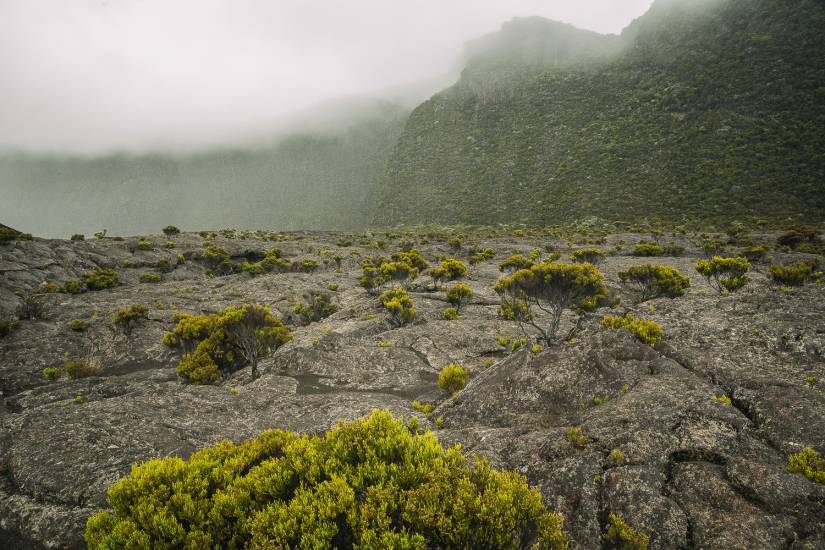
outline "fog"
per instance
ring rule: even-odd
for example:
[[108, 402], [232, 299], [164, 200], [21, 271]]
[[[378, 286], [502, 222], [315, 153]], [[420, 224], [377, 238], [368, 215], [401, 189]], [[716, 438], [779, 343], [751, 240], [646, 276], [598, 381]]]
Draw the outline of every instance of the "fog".
[[582, 0], [576, 3], [559, 0], [420, 0], [414, 3], [382, 0], [72, 0], [0, 0], [0, 149], [95, 154], [119, 150], [191, 149], [235, 142], [272, 132], [317, 104], [349, 96], [367, 96], [412, 103], [437, 90], [459, 70], [463, 43], [495, 30], [512, 17], [538, 15], [604, 33], [616, 33], [647, 9], [652, 0]]

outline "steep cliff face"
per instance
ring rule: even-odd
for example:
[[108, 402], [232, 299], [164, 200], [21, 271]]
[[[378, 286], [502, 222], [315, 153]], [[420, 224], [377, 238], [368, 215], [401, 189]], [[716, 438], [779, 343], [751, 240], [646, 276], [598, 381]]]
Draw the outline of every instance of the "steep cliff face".
[[633, 23], [618, 37], [602, 37], [559, 24], [532, 19], [511, 21], [500, 33], [470, 47], [471, 57], [459, 83], [429, 99], [413, 112], [391, 156], [381, 189], [375, 223], [424, 222], [458, 223], [499, 222], [556, 223], [593, 216], [609, 219], [731, 220], [758, 216], [820, 218], [825, 208], [825, 3], [814, 0], [781, 1], [771, 0], [658, 0], [646, 14]]

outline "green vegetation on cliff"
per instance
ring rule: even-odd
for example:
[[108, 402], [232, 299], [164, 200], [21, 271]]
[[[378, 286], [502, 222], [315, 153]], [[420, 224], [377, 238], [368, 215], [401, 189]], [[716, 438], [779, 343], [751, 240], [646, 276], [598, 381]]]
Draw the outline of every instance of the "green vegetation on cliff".
[[537, 225], [559, 223], [593, 216], [609, 220], [646, 219], [716, 221], [757, 217], [819, 219], [825, 211], [825, 22], [825, 3], [809, 0], [781, 1], [771, 0], [659, 0], [615, 40], [598, 41], [589, 33], [531, 19], [509, 22], [497, 40], [487, 39], [489, 49], [472, 58], [458, 83], [418, 107], [411, 116], [389, 162], [374, 220], [376, 224], [422, 223], [524, 222]]

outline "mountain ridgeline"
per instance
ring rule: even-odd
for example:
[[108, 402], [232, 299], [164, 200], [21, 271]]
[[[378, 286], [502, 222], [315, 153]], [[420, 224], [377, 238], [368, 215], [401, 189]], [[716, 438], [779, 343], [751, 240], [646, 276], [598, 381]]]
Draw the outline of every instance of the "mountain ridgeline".
[[731, 221], [756, 218], [821, 220], [825, 209], [825, 3], [820, 0], [657, 0], [646, 14], [634, 22], [619, 36], [602, 36], [538, 18], [513, 20], [498, 33], [470, 44], [468, 64], [458, 83], [415, 108], [390, 158], [379, 194], [379, 207], [373, 220], [376, 225], [425, 222], [554, 224], [595, 217], [607, 220]]
[[378, 101], [366, 101], [336, 106], [331, 110], [346, 113], [345, 120], [323, 116], [320, 121], [305, 117], [298, 128], [285, 133], [270, 144], [244, 148], [220, 148], [192, 153], [114, 154], [97, 157], [19, 153], [0, 154], [0, 186], [4, 200], [0, 201], [0, 218], [13, 227], [43, 236], [66, 237], [74, 232], [90, 234], [106, 227], [114, 234], [135, 234], [148, 232], [172, 223], [190, 229], [233, 227], [243, 229], [272, 228], [283, 229], [350, 229], [368, 226], [374, 207], [374, 193], [387, 159], [410, 111], [404, 106]]
[[378, 100], [343, 101], [330, 110], [338, 116], [296, 126], [268, 146], [223, 148], [197, 153], [115, 154], [102, 157], [50, 156], [27, 153], [0, 153], [0, 219], [14, 227], [48, 237], [107, 228], [119, 234], [147, 232], [171, 223], [191, 230], [220, 227], [329, 230], [416, 223], [520, 223], [550, 225], [589, 219], [691, 223], [725, 223], [763, 218], [799, 222], [823, 220], [825, 210], [825, 0], [658, 0], [619, 35], [602, 35], [538, 17], [511, 20], [499, 31], [466, 44], [465, 67], [456, 83], [414, 108]]

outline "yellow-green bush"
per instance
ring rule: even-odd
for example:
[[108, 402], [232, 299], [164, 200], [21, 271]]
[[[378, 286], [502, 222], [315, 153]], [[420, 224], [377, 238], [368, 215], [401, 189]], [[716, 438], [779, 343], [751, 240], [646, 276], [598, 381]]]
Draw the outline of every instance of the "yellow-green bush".
[[463, 283], [457, 283], [448, 289], [446, 296], [447, 301], [458, 311], [472, 300], [473, 292], [469, 286]]
[[159, 283], [161, 280], [161, 275], [154, 273], [148, 272], [146, 273], [142, 273], [139, 277], [139, 282], [149, 284]]
[[499, 264], [499, 270], [502, 272], [513, 273], [522, 269], [529, 269], [534, 265], [534, 261], [521, 255], [513, 255]]
[[413, 306], [413, 302], [405, 290], [401, 288], [384, 291], [380, 297], [380, 301], [390, 314], [390, 321], [398, 327], [413, 321], [416, 316], [416, 311]]
[[68, 379], [77, 379], [101, 375], [102, 371], [102, 364], [97, 356], [90, 356], [75, 358], [67, 358], [64, 364]]
[[613, 548], [624, 550], [647, 550], [649, 543], [648, 536], [638, 532], [633, 529], [618, 516], [612, 512], [609, 516], [610, 526], [606, 532], [602, 534], [602, 539], [608, 543]]
[[454, 321], [460, 319], [460, 315], [458, 309], [451, 307], [445, 309], [442, 313], [442, 318], [445, 320]]
[[664, 256], [664, 250], [662, 246], [652, 242], [641, 242], [635, 246], [632, 252], [633, 256], [647, 257], [660, 256]]
[[452, 363], [441, 370], [438, 377], [439, 385], [442, 391], [449, 394], [453, 394], [463, 389], [469, 380], [469, 375], [465, 369], [456, 363]]
[[143, 319], [148, 319], [148, 306], [141, 304], [134, 304], [131, 306], [117, 311], [113, 319], [113, 324], [120, 329], [124, 334], [129, 335], [133, 329], [137, 326], [138, 322]]
[[470, 264], [473, 265], [495, 258], [496, 253], [494, 249], [489, 247], [484, 248], [479, 250], [474, 248], [469, 251], [470, 257]]
[[85, 292], [88, 290], [86, 286], [85, 282], [72, 279], [64, 281], [64, 292], [71, 294], [80, 294]]
[[601, 326], [616, 329], [626, 329], [632, 333], [636, 339], [641, 342], [652, 346], [659, 342], [664, 336], [663, 328], [658, 324], [652, 321], [640, 319], [636, 319], [629, 313], [623, 317], [609, 316], [604, 317], [601, 321]]
[[817, 281], [822, 277], [822, 273], [814, 271], [817, 267], [817, 262], [811, 261], [799, 261], [791, 265], [787, 265], [775, 264], [771, 266], [771, 276], [774, 284], [789, 286], [802, 286], [809, 281]]
[[332, 298], [329, 293], [317, 290], [308, 292], [303, 295], [304, 302], [296, 304], [294, 311], [305, 325], [325, 319], [337, 311], [337, 306], [332, 302]]
[[818, 483], [825, 484], [825, 458], [821, 458], [817, 452], [811, 448], [805, 448], [799, 453], [789, 456], [786, 471], [793, 473], [800, 473], [812, 481]]
[[111, 288], [117, 286], [119, 283], [119, 278], [117, 273], [115, 270], [108, 268], [98, 268], [93, 271], [84, 275], [84, 281], [88, 289], [93, 290], [101, 290]]
[[516, 472], [498, 472], [485, 460], [465, 457], [458, 446], [445, 450], [430, 432], [421, 433], [415, 421], [406, 426], [387, 412], [375, 411], [366, 419], [340, 424], [322, 436], [294, 434], [276, 429], [238, 446], [226, 441], [193, 454], [187, 461], [177, 458], [156, 459], [132, 467], [131, 474], [111, 487], [107, 498], [111, 509], [89, 517], [84, 538], [91, 550], [110, 548], [395, 548], [414, 549], [435, 548], [566, 548], [560, 516], [546, 510], [537, 491], [529, 487], [524, 477]]
[[622, 282], [632, 285], [638, 293], [641, 302], [660, 297], [668, 297], [673, 298], [683, 296], [685, 292], [690, 286], [690, 279], [680, 273], [678, 269], [669, 266], [645, 264], [645, 265], [634, 266], [625, 271], [620, 271], [618, 274]]
[[726, 258], [718, 256], [714, 256], [711, 260], [699, 260], [694, 266], [697, 271], [706, 278], [709, 284], [721, 294], [728, 292], [734, 292], [745, 286], [749, 281], [747, 273], [750, 269], [751, 265], [745, 257]]
[[589, 263], [595, 265], [597, 265], [605, 259], [606, 254], [603, 250], [596, 248], [583, 248], [574, 251], [571, 256], [573, 261], [577, 263]]

